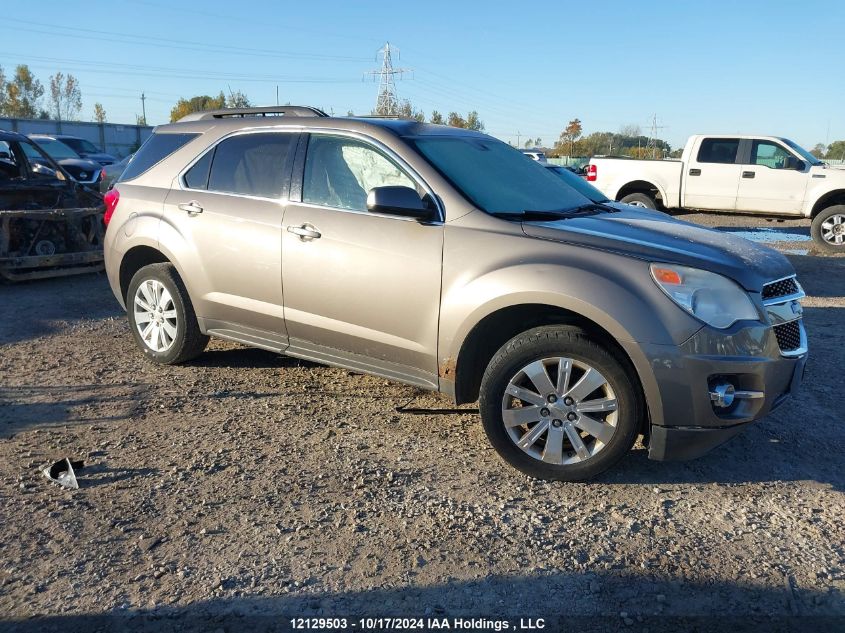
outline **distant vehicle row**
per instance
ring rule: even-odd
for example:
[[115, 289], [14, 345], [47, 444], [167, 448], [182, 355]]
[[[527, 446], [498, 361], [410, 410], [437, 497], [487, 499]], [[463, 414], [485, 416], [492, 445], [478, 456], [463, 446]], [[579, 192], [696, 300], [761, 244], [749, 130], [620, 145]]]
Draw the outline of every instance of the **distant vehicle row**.
[[729, 135], [695, 135], [689, 138], [680, 160], [640, 160], [620, 158], [594, 158], [590, 161], [587, 179], [610, 198], [636, 206], [659, 210], [684, 209], [812, 218], [811, 233], [819, 247], [830, 252], [845, 252], [845, 170], [831, 167], [792, 141], [781, 137]]

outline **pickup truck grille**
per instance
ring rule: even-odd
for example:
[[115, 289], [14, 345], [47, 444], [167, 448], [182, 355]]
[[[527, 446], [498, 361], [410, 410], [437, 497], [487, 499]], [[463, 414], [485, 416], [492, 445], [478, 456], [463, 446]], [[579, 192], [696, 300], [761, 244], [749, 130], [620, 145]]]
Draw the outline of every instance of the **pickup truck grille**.
[[800, 320], [796, 320], [790, 322], [774, 326], [774, 332], [781, 352], [789, 352], [797, 350], [801, 347], [801, 343]]
[[765, 301], [799, 293], [800, 288], [794, 276], [784, 279], [769, 283], [764, 286], [762, 292], [762, 299]]

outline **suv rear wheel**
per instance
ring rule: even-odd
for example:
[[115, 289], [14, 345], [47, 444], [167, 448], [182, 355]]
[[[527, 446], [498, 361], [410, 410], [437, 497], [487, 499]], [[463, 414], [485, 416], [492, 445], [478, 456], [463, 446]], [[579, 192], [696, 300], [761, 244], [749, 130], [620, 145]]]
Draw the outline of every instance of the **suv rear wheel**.
[[136, 343], [149, 359], [160, 364], [177, 364], [193, 359], [202, 353], [209, 340], [200, 330], [193, 307], [184, 284], [172, 264], [158, 263], [143, 267], [132, 278], [127, 293], [127, 313], [131, 331]]
[[617, 463], [633, 445], [640, 427], [642, 408], [635, 381], [627, 368], [579, 328], [567, 326], [546, 326], [527, 331], [513, 338], [499, 350], [488, 365], [481, 383], [480, 407], [484, 429], [495, 449], [510, 465], [533, 477], [566, 481], [577, 481], [592, 478]]

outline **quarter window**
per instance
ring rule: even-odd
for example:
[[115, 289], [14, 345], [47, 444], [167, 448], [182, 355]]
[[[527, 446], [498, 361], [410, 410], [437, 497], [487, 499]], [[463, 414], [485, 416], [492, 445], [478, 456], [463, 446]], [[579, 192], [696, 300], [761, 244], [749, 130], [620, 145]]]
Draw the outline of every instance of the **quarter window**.
[[[292, 145], [295, 135], [278, 133], [243, 134], [228, 138], [217, 145], [208, 177], [208, 190], [221, 192], [272, 198], [277, 198], [281, 196], [287, 165], [292, 153]], [[197, 173], [197, 180], [201, 180], [201, 174]]]
[[121, 182], [130, 180], [142, 174], [199, 135], [186, 133], [157, 133], [151, 135], [140, 148], [119, 179]]
[[774, 169], [784, 169], [786, 160], [791, 155], [785, 148], [778, 144], [767, 141], [754, 141], [752, 150], [751, 163], [756, 165], [765, 166]]
[[302, 195], [303, 202], [348, 210], [365, 211], [367, 194], [373, 188], [383, 186], [403, 186], [417, 189], [414, 181], [392, 161], [369, 145], [352, 139], [325, 135], [311, 135], [308, 145]]
[[713, 138], [705, 138], [701, 143], [696, 162], [708, 163], [734, 164], [738, 153], [739, 143], [739, 139]]
[[212, 158], [214, 154], [214, 150], [210, 150], [199, 159], [188, 171], [184, 177], [185, 185], [191, 189], [207, 189]]

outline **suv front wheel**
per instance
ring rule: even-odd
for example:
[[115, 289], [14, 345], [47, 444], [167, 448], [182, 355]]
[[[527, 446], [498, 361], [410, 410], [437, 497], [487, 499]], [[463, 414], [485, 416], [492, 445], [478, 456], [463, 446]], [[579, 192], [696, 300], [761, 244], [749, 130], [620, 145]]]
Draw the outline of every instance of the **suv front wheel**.
[[158, 263], [143, 267], [133, 277], [128, 288], [126, 302], [130, 328], [137, 345], [151, 361], [161, 364], [177, 364], [193, 359], [202, 353], [208, 343], [209, 337], [201, 333], [191, 301], [184, 284], [172, 264]]
[[481, 381], [480, 407], [484, 429], [494, 448], [509, 464], [532, 477], [565, 481], [578, 481], [592, 478], [617, 463], [633, 445], [638, 434], [643, 407], [630, 370], [580, 328], [565, 326], [546, 326], [526, 331], [507, 342], [491, 360]]

